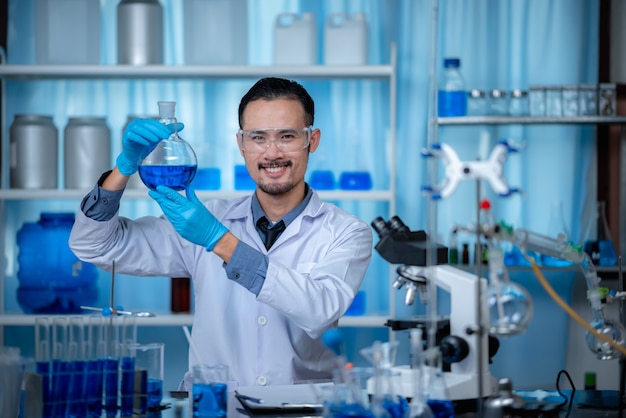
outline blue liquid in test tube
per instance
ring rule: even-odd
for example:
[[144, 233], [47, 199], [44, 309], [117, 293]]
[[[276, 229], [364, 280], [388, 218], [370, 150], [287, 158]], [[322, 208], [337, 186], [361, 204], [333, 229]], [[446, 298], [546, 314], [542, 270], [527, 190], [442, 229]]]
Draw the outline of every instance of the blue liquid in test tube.
[[77, 360], [69, 363], [69, 367], [70, 383], [68, 397], [68, 411], [67, 418], [84, 418], [87, 414], [86, 389], [86, 361]]
[[135, 362], [135, 358], [124, 356], [121, 361], [121, 405], [120, 412], [122, 417], [128, 417], [133, 415], [134, 391], [134, 384]]
[[52, 363], [52, 417], [66, 417], [66, 412], [69, 386], [70, 382], [69, 363], [65, 361], [55, 359]]
[[50, 361], [38, 361], [36, 364], [36, 373], [41, 376], [42, 380], [42, 394], [43, 410], [43, 414], [42, 418], [51, 418], [52, 416], [51, 394], [50, 391]]
[[86, 393], [88, 416], [91, 418], [97, 418], [101, 417], [102, 409], [103, 379], [103, 368], [104, 362], [100, 359], [89, 360], [87, 364], [87, 384]]
[[454, 407], [452, 401], [448, 400], [438, 400], [428, 399], [427, 404], [431, 409], [433, 413], [435, 418], [441, 418], [454, 417]]
[[105, 401], [104, 406], [107, 417], [114, 417], [117, 415], [118, 407], [118, 393], [119, 385], [118, 381], [119, 375], [118, 368], [119, 370], [119, 359], [115, 358], [106, 358], [104, 361], [104, 367], [103, 371], [104, 375], [104, 385], [105, 389], [104, 396]]

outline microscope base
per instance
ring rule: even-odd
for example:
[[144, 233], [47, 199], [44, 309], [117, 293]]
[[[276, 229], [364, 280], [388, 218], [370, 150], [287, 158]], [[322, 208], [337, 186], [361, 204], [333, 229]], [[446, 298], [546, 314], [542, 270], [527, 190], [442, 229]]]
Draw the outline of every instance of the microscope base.
[[[428, 387], [433, 398], [450, 400], [452, 401], [477, 399], [479, 394], [478, 383], [480, 378], [476, 375], [464, 374], [450, 372], [446, 372], [442, 374], [447, 391], [447, 398], [443, 392], [443, 388], [439, 387], [431, 387], [429, 381], [422, 384], [423, 388]], [[392, 376], [388, 377], [390, 386], [395, 394], [406, 398], [410, 398], [414, 395], [415, 389], [415, 380], [417, 375], [417, 371], [410, 368], [408, 366], [397, 366], [392, 368]], [[487, 397], [497, 393], [497, 381], [491, 374], [487, 373], [482, 375], [482, 397]], [[373, 377], [367, 381], [367, 390], [369, 394], [374, 394], [375, 390]]]

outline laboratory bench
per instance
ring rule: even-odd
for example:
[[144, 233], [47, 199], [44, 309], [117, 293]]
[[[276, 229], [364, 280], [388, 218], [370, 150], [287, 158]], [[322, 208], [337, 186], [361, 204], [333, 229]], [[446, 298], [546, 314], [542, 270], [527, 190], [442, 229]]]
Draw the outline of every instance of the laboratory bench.
[[[229, 392], [228, 407], [228, 418], [237, 418], [254, 417], [273, 418], [284, 417], [288, 418], [307, 417], [322, 417], [321, 411], [317, 412], [308, 411], [284, 413], [255, 413], [245, 409], [240, 401], [235, 396], [233, 391]], [[147, 416], [147, 418], [191, 418], [189, 401], [188, 398], [180, 399], [168, 398], [164, 400], [164, 404], [170, 404], [169, 407], [158, 412], [154, 412]], [[569, 411], [565, 408], [561, 409], [558, 418], [588, 418], [619, 417], [617, 409], [581, 408], [574, 404]], [[455, 414], [456, 418], [479, 418], [478, 412], [464, 412]], [[541, 415], [524, 415], [525, 417], [539, 416]], [[577, 391], [577, 393], [583, 393], [586, 391]], [[626, 418], [626, 409], [623, 414]]]

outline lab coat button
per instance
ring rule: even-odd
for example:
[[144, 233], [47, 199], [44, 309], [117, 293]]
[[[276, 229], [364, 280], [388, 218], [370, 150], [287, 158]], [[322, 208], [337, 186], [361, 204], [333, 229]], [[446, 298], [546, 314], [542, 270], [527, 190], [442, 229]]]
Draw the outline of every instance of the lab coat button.
[[267, 385], [267, 378], [264, 376], [259, 376], [257, 379], [257, 384], [263, 386]]
[[259, 316], [257, 320], [258, 324], [262, 326], [266, 325], [267, 323], [267, 318], [264, 316]]

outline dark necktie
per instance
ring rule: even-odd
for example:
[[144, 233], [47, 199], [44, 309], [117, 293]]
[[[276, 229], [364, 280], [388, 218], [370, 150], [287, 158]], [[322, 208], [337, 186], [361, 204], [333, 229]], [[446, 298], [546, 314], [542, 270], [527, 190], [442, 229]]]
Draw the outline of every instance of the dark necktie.
[[268, 219], [265, 217], [263, 217], [258, 220], [257, 225], [261, 231], [263, 231], [265, 235], [265, 239], [264, 243], [267, 250], [269, 250], [275, 241], [278, 237], [285, 229], [285, 225], [282, 220], [270, 228]]

